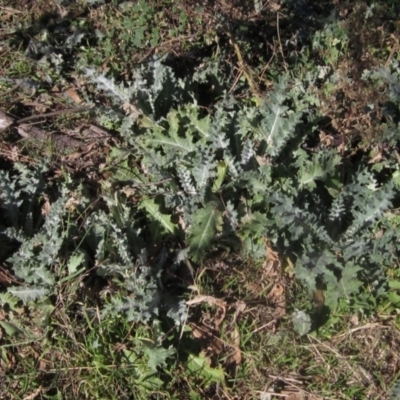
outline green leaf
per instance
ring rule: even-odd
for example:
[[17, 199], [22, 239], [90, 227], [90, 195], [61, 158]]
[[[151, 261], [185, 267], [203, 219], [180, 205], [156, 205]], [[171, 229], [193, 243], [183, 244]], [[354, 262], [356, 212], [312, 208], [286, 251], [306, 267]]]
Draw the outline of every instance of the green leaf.
[[400, 188], [400, 171], [398, 170], [396, 170], [392, 175], [392, 180], [394, 184], [397, 188]]
[[274, 93], [269, 97], [269, 101], [263, 103], [259, 110], [260, 110], [262, 119], [261, 121], [260, 128], [267, 146], [266, 151], [270, 156], [275, 157], [279, 154], [292, 135], [300, 117], [300, 114], [289, 110], [287, 106], [283, 105], [286, 96], [281, 93]]
[[82, 252], [72, 255], [68, 262], [68, 271], [70, 275], [75, 273], [78, 269], [78, 268], [83, 262], [85, 258], [85, 254]]
[[200, 376], [208, 383], [224, 383], [224, 372], [221, 367], [215, 368], [210, 367], [210, 359], [201, 355], [198, 356], [190, 355], [187, 362], [187, 367], [188, 371], [196, 376]]
[[343, 268], [341, 278], [339, 282], [340, 292], [341, 295], [348, 300], [352, 294], [357, 292], [362, 284], [362, 282], [357, 278], [358, 273], [362, 268], [350, 262]]
[[190, 400], [202, 400], [202, 396], [196, 392], [192, 389], [189, 394], [189, 396]]
[[7, 304], [9, 306], [11, 310], [16, 310], [17, 308], [17, 306], [20, 301], [19, 299], [13, 296], [9, 293], [7, 292], [3, 292], [5, 293], [0, 293], [0, 307], [3, 308], [3, 306]]
[[391, 303], [395, 306], [397, 307], [400, 306], [400, 295], [398, 293], [394, 292], [390, 292], [388, 295], [388, 298]]
[[223, 161], [219, 161], [217, 167], [217, 178], [214, 182], [212, 189], [212, 190], [214, 193], [218, 191], [220, 188], [224, 180], [227, 173], [228, 167], [228, 165]]
[[169, 128], [167, 132], [165, 129], [153, 129], [151, 133], [151, 137], [145, 141], [153, 147], [163, 147], [161, 148], [177, 151], [185, 154], [195, 150], [194, 142], [189, 131], [185, 130], [186, 137], [179, 136], [179, 132], [182, 118], [181, 113], [175, 110], [169, 113], [167, 118], [169, 123]]
[[283, 125], [283, 120], [282, 116], [287, 109], [287, 107], [278, 105], [273, 103], [270, 107], [271, 114], [271, 118], [268, 122], [268, 132], [265, 137], [268, 146], [274, 146], [274, 141], [275, 137], [279, 136], [279, 131]]
[[144, 353], [148, 356], [148, 364], [149, 368], [153, 371], [156, 371], [158, 367], [164, 367], [166, 364], [166, 360], [171, 357], [175, 354], [175, 350], [171, 348], [167, 349], [161, 347], [157, 348], [152, 348], [147, 346], [143, 348]]
[[161, 379], [154, 375], [149, 375], [151, 376], [146, 376], [139, 379], [137, 383], [144, 388], [152, 391], [157, 390], [161, 388], [163, 384], [163, 382]]
[[2, 328], [3, 328], [7, 335], [11, 337], [16, 336], [23, 334], [24, 334], [24, 331], [18, 327], [18, 326], [13, 323], [6, 321], [0, 321], [0, 324]]
[[400, 281], [396, 280], [390, 280], [388, 283], [389, 288], [396, 290], [400, 290]]
[[27, 302], [41, 298], [45, 296], [49, 293], [48, 289], [37, 287], [38, 288], [32, 287], [8, 287], [8, 292], [12, 294], [14, 296], [19, 298], [25, 302]]
[[177, 136], [168, 137], [159, 135], [159, 137], [154, 139], [150, 139], [149, 138], [148, 143], [155, 145], [158, 145], [164, 147], [171, 147], [181, 151], [185, 154], [194, 150], [193, 144], [187, 139], [185, 138], [181, 138]]
[[189, 118], [189, 122], [188, 126], [190, 130], [194, 133], [196, 132], [200, 134], [204, 138], [210, 138], [211, 121], [211, 117], [209, 114], [203, 118], [199, 119], [198, 115], [199, 109], [196, 105], [188, 105], [181, 108], [180, 113], [182, 118]]
[[124, 349], [123, 352], [124, 356], [129, 364], [133, 364], [138, 362], [139, 357], [137, 353], [135, 351], [127, 350], [129, 349]]
[[172, 223], [170, 215], [160, 213], [160, 206], [152, 199], [144, 199], [139, 206], [139, 209], [145, 209], [152, 219], [156, 221], [161, 224], [161, 225], [166, 231], [170, 233], [174, 233], [177, 228], [176, 224]]
[[191, 252], [196, 258], [200, 259], [205, 251], [209, 246], [214, 238], [217, 232], [222, 226], [222, 213], [211, 205], [207, 205], [206, 208], [197, 210], [193, 217], [194, 222], [192, 232], [190, 238], [190, 248]]
[[358, 279], [357, 274], [362, 268], [350, 262], [348, 262], [342, 270], [340, 281], [336, 282], [330, 281], [327, 285], [327, 289], [325, 293], [325, 304], [330, 307], [335, 308], [337, 304], [339, 298], [345, 298], [348, 302], [352, 295], [358, 292], [362, 282]]
[[335, 255], [328, 250], [318, 251], [319, 250], [314, 251], [310, 248], [308, 248], [308, 253], [303, 254], [301, 258], [297, 261], [295, 269], [296, 277], [304, 281], [311, 290], [315, 290], [316, 278], [319, 277], [323, 277], [325, 283], [337, 284], [337, 279], [333, 272], [327, 267], [333, 265], [337, 266], [338, 264]]
[[45, 267], [41, 266], [41, 267], [35, 270], [33, 274], [34, 280], [35, 282], [40, 283], [45, 283], [46, 285], [53, 286], [55, 282], [55, 278], [53, 273], [52, 273], [47, 269]]
[[334, 198], [336, 198], [340, 193], [340, 191], [343, 185], [342, 184], [339, 179], [333, 178], [328, 178], [325, 182], [325, 187], [328, 191], [330, 195]]
[[311, 328], [311, 319], [310, 315], [309, 315], [303, 311], [299, 311], [297, 310], [293, 313], [292, 318], [293, 323], [295, 331], [298, 333], [302, 336], [310, 332]]
[[320, 178], [324, 175], [324, 171], [319, 163], [316, 159], [314, 159], [312, 164], [308, 165], [302, 169], [299, 173], [300, 177], [299, 182], [301, 186], [305, 186], [313, 190], [316, 186], [314, 181]]

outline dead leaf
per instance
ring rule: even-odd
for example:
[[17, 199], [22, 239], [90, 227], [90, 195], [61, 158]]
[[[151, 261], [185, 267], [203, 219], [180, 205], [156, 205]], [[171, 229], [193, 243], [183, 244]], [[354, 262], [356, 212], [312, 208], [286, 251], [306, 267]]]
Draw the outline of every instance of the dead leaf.
[[61, 18], [62, 19], [66, 18], [69, 12], [65, 7], [63, 7], [59, 4], [57, 4], [57, 7], [59, 11], [59, 14]]
[[219, 338], [215, 336], [210, 328], [206, 326], [201, 326], [193, 324], [189, 324], [192, 330], [192, 334], [195, 339], [201, 340], [206, 342], [208, 351], [214, 354], [220, 354], [223, 348], [223, 342]]
[[44, 113], [48, 110], [48, 106], [39, 102], [24, 102], [22, 103], [26, 106], [34, 107], [36, 112], [37, 111], [40, 114]]
[[284, 271], [282, 270], [282, 266], [280, 254], [273, 250], [268, 239], [265, 239], [266, 253], [266, 260], [262, 268], [264, 269], [263, 276], [270, 281], [272, 280], [275, 284], [267, 295], [267, 299], [275, 306], [274, 315], [274, 319], [278, 319], [286, 314], [286, 304], [285, 281]]
[[270, 160], [266, 157], [268, 156], [260, 156], [256, 155], [256, 159], [258, 164], [259, 164], [260, 167], [264, 166], [270, 163]]
[[288, 400], [305, 400], [305, 396], [303, 391], [298, 391], [300, 392], [293, 392], [289, 394], [286, 398]]
[[45, 372], [47, 368], [47, 364], [42, 358], [39, 362], [39, 371]]
[[11, 285], [15, 282], [16, 282], [12, 277], [8, 271], [4, 269], [0, 266], [0, 287], [7, 287]]
[[136, 120], [137, 120], [142, 113], [140, 112], [136, 106], [128, 102], [125, 102], [122, 107], [126, 113], [131, 119]]
[[191, 323], [192, 334], [195, 339], [203, 339], [205, 336], [204, 330], [199, 328], [198, 325], [192, 324]]
[[279, 299], [281, 298], [284, 292], [284, 290], [283, 286], [279, 284], [275, 284], [268, 295], [268, 299], [273, 301], [277, 299]]
[[178, 220], [178, 224], [182, 229], [183, 232], [186, 232], [186, 227], [187, 229], [186, 223], [184, 219], [181, 215], [179, 215]]
[[197, 296], [191, 300], [187, 301], [186, 304], [190, 306], [193, 305], [204, 303], [206, 303], [212, 306], [214, 306], [218, 308], [218, 310], [215, 317], [213, 322], [215, 327], [215, 329], [217, 329], [224, 319], [226, 314], [226, 302], [220, 299], [218, 299], [212, 296], [200, 295]]
[[[5, 149], [5, 153], [6, 153], [8, 159], [14, 162], [17, 162], [21, 160], [21, 155], [18, 146], [7, 146], [7, 149]], [[4, 150], [5, 143], [2, 143], [2, 146]]]
[[102, 128], [92, 124], [83, 124], [76, 130], [81, 138], [85, 139], [106, 139], [111, 138], [111, 133], [106, 130]]
[[278, 283], [273, 286], [267, 297], [269, 301], [275, 305], [274, 316], [275, 319], [278, 319], [282, 317], [286, 314], [286, 299], [284, 286]]
[[271, 2], [268, 4], [271, 10], [271, 11], [276, 12], [278, 12], [281, 8], [282, 7], [280, 3], [278, 2]]
[[381, 238], [383, 236], [384, 232], [384, 230], [380, 230], [376, 232], [375, 237], [377, 239]]
[[320, 142], [323, 147], [331, 147], [334, 141], [334, 137], [333, 136], [328, 134], [328, 135], [323, 132], [321, 132], [319, 136]]
[[313, 296], [313, 303], [315, 312], [317, 315], [321, 313], [324, 307], [325, 298], [323, 289], [319, 288], [317, 288], [314, 293]]
[[241, 301], [237, 301], [234, 305], [235, 309], [235, 312], [231, 323], [232, 325], [236, 323], [238, 316], [245, 310], [247, 306], [245, 302]]
[[375, 156], [368, 161], [368, 164], [373, 164], [378, 163], [382, 160], [383, 156], [382, 152], [379, 152], [375, 154]]
[[138, 189], [127, 186], [125, 186], [122, 188], [122, 192], [126, 195], [127, 199], [128, 199], [135, 196], [137, 194], [137, 190]]
[[41, 214], [46, 217], [49, 214], [51, 207], [48, 197], [45, 194], [45, 201], [41, 209]]
[[79, 199], [73, 196], [69, 197], [65, 205], [65, 209], [69, 211], [69, 212], [73, 212], [75, 211], [77, 207], [80, 203]]
[[205, 295], [199, 295], [190, 300], [189, 300], [185, 303], [190, 306], [202, 303], [208, 303], [210, 305], [220, 307], [224, 307], [227, 305], [226, 304], [223, 300], [215, 298], [216, 297]]
[[75, 88], [70, 88], [65, 91], [65, 94], [69, 97], [77, 104], [81, 104], [83, 101], [80, 97]]
[[38, 397], [38, 395], [42, 392], [42, 388], [40, 385], [40, 387], [36, 389], [33, 393], [25, 397], [24, 396], [24, 400], [33, 400]]
[[356, 314], [353, 314], [350, 319], [350, 323], [354, 326], [358, 326], [360, 322], [359, 316], [356, 312]]
[[4, 131], [9, 127], [15, 122], [13, 118], [10, 117], [2, 111], [0, 109], [0, 133]]
[[242, 360], [242, 356], [240, 348], [240, 335], [239, 331], [236, 326], [235, 326], [230, 336], [230, 343], [233, 349], [233, 353], [229, 356], [227, 361], [229, 364], [233, 364], [238, 365], [240, 364]]
[[280, 258], [279, 253], [273, 250], [268, 240], [266, 239], [265, 238], [266, 253], [267, 257], [266, 257], [268, 261], [275, 261], [280, 263]]
[[66, 162], [70, 162], [74, 160], [80, 159], [83, 156], [81, 151], [75, 151], [77, 152], [73, 152], [64, 157], [63, 156], [63, 161]]

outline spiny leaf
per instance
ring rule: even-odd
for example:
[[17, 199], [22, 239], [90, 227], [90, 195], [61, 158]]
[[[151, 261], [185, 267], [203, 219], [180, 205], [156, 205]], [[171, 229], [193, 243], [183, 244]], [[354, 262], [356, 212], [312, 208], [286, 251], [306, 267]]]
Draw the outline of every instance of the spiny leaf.
[[221, 229], [222, 223], [222, 213], [211, 205], [207, 205], [206, 208], [198, 210], [193, 217], [194, 220], [194, 224], [190, 238], [190, 244], [191, 252], [195, 258], [201, 258], [204, 252], [209, 246], [214, 238], [218, 230]]
[[183, 116], [181, 116], [179, 112], [175, 111], [171, 111], [168, 115], [167, 119], [169, 123], [169, 129], [153, 129], [151, 133], [151, 137], [147, 138], [145, 141], [153, 147], [160, 147], [181, 152], [185, 154], [194, 150], [195, 148], [194, 142], [192, 137], [189, 131], [185, 128], [185, 137], [180, 136], [179, 130], [183, 122], [182, 123]]
[[190, 118], [190, 122], [192, 127], [204, 137], [208, 138], [210, 136], [209, 132], [210, 126], [210, 117], [208, 114], [207, 116], [201, 119], [195, 118]]
[[309, 165], [305, 168], [299, 172], [300, 177], [299, 182], [301, 186], [307, 186], [310, 188], [314, 188], [316, 187], [315, 180], [324, 176], [324, 171], [322, 167], [319, 163], [318, 160], [314, 159], [311, 165]]
[[5, 307], [3, 306], [7, 304], [12, 310], [15, 310], [19, 301], [21, 301], [17, 298], [12, 296], [11, 293], [7, 292], [4, 293], [0, 293], [0, 307]]
[[155, 348], [148, 347], [144, 347], [143, 349], [144, 353], [148, 356], [148, 364], [149, 368], [153, 371], [157, 371], [157, 368], [162, 367], [166, 365], [166, 360], [171, 357], [175, 354], [175, 350], [172, 348], [166, 349], [161, 347]]
[[54, 274], [49, 271], [49, 270], [42, 266], [35, 270], [33, 274], [34, 280], [35, 282], [45, 284], [50, 286], [54, 285], [55, 281], [55, 279]]
[[161, 214], [159, 205], [155, 203], [154, 199], [144, 199], [139, 206], [140, 210], [141, 208], [145, 209], [152, 219], [160, 223], [165, 230], [170, 233], [174, 233], [178, 226], [171, 222], [171, 216], [166, 214]]
[[49, 293], [49, 290], [45, 288], [35, 287], [10, 287], [9, 289], [8, 287], [8, 292], [17, 297], [21, 299], [22, 301], [27, 302], [34, 300], [36, 300], [45, 296]]
[[352, 295], [358, 292], [362, 282], [358, 279], [357, 275], [361, 268], [353, 263], [348, 262], [342, 270], [341, 276], [340, 280], [335, 282], [331, 281], [327, 284], [327, 290], [325, 294], [325, 304], [333, 308], [336, 307], [339, 298], [343, 298], [349, 301]]
[[194, 147], [191, 141], [186, 138], [181, 138], [177, 136], [171, 136], [171, 137], [159, 135], [157, 138], [151, 139], [148, 140], [148, 143], [157, 146], [174, 148], [183, 152], [186, 153], [190, 152], [194, 150]]
[[274, 144], [274, 138], [277, 134], [277, 132], [279, 129], [281, 121], [281, 115], [285, 112], [286, 108], [284, 107], [272, 105], [271, 110], [273, 114], [273, 119], [271, 122], [270, 127], [266, 141], [269, 146], [273, 146]]

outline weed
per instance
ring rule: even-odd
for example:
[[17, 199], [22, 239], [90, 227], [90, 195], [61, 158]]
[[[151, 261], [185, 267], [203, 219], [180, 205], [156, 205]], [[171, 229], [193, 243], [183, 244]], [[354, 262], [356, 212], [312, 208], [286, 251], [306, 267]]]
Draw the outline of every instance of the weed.
[[319, 398], [368, 399], [397, 398], [399, 333], [398, 212], [399, 194], [397, 140], [399, 71], [396, 2], [341, 4], [309, 1], [276, 3], [207, 1], [200, 7], [181, 1], [87, 1], [7, 2], [0, 7], [3, 24], [0, 33], [2, 109], [18, 118], [71, 107], [71, 101], [95, 105], [89, 113], [47, 118], [38, 127], [64, 135], [83, 123], [109, 128], [108, 136], [64, 155], [56, 142], [33, 139], [17, 141], [18, 129], [13, 128], [1, 139], [0, 210], [0, 311], [1, 358], [0, 393], [4, 398], [81, 399]]

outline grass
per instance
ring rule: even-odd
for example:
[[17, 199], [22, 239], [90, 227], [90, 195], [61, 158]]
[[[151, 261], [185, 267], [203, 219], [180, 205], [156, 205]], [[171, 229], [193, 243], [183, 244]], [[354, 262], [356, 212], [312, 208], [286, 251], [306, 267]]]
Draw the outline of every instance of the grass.
[[[89, 269], [70, 274], [67, 265], [59, 265], [57, 287], [48, 299], [28, 307], [11, 298], [2, 297], [0, 313], [0, 398], [9, 399], [311, 399], [388, 399], [389, 388], [400, 378], [400, 339], [398, 309], [388, 294], [375, 299], [365, 288], [363, 309], [355, 309], [350, 302], [342, 301], [336, 311], [319, 308], [312, 296], [294, 277], [292, 262], [288, 256], [273, 253], [267, 245], [265, 250], [274, 256], [262, 263], [216, 249], [195, 271], [195, 278], [188, 296], [192, 303], [187, 321], [177, 329], [170, 321], [139, 323], [104, 313], [104, 306], [110, 303], [112, 297], [125, 295], [114, 280], [98, 277]], [[230, 81], [230, 91], [234, 97], [254, 102], [286, 68], [297, 79], [306, 79], [307, 73], [327, 65], [326, 75], [337, 74], [338, 82], [325, 81], [310, 90], [326, 117], [317, 134], [324, 135], [326, 143], [352, 143], [355, 152], [379, 136], [381, 119], [375, 113], [383, 99], [382, 91], [363, 79], [363, 72], [399, 60], [397, 3], [375, 2], [374, 17], [367, 16], [373, 6], [366, 2], [338, 5], [333, 2], [309, 2], [310, 11], [308, 31], [298, 27], [297, 14], [293, 17], [279, 3], [269, 2], [260, 16], [254, 12], [254, 2], [207, 2], [201, 7], [195, 7], [188, 1], [134, 1], [134, 7], [122, 7], [117, 0], [89, 8], [84, 1], [63, 2], [49, 1], [3, 1], [0, 6], [3, 25], [0, 31], [0, 89], [6, 91], [21, 79], [29, 79], [38, 86], [25, 85], [0, 97], [0, 109], [21, 118], [36, 112], [50, 111], [76, 105], [64, 92], [71, 86], [84, 101], [94, 95], [95, 89], [80, 77], [81, 66], [91, 65], [121, 80], [131, 80], [134, 67], [145, 62], [153, 55], [167, 54], [166, 62], [181, 74], [192, 74], [199, 64], [220, 58], [220, 73]], [[66, 171], [62, 156], [51, 149], [31, 147], [11, 134], [1, 139], [1, 164], [7, 170], [15, 161], [30, 165], [51, 151], [50, 176], [56, 180]], [[43, 122], [42, 127], [53, 130], [64, 130], [92, 120], [89, 114], [64, 116]], [[307, 310], [314, 316], [312, 332], [301, 337], [293, 328], [292, 315], [297, 310]], [[38, 46], [46, 33], [50, 36], [45, 44], [60, 50], [61, 61], [41, 53], [30, 57], [27, 51], [30, 40]], [[95, 179], [71, 163], [68, 167], [75, 179], [87, 180], [93, 193], [103, 190]], [[220, 94], [217, 82], [204, 93], [204, 110], [210, 107]], [[71, 48], [66, 47], [67, 37], [81, 30], [85, 35]], [[12, 273], [12, 265], [1, 259], [0, 278]], [[80, 223], [84, 223], [92, 207], [101, 207], [95, 194], [86, 214], [80, 215]], [[107, 108], [107, 99], [96, 93], [98, 105]], [[397, 268], [387, 273], [398, 279]], [[337, 19], [329, 19], [330, 12], [337, 12]], [[164, 343], [156, 342], [161, 331]]]

